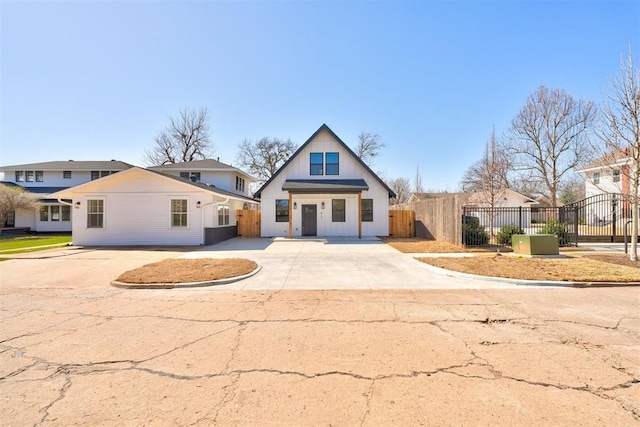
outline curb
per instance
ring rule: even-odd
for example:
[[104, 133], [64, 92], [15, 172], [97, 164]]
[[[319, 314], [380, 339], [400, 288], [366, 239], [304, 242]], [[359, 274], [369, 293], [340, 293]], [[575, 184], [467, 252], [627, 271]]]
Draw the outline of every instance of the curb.
[[262, 266], [258, 265], [258, 267], [251, 272], [247, 274], [230, 278], [216, 280], [197, 282], [166, 283], [146, 283], [138, 284], [122, 282], [115, 280], [109, 284], [114, 287], [126, 289], [164, 289], [187, 288], [207, 287], [234, 283], [253, 276], [261, 270]]
[[529, 280], [476, 275], [469, 273], [458, 272], [434, 266], [428, 263], [424, 263], [430, 271], [452, 277], [460, 278], [464, 278], [476, 280], [487, 280], [524, 286], [539, 286], [560, 287], [583, 288], [608, 287], [633, 287], [640, 286], [640, 282], [582, 282], [560, 281]]

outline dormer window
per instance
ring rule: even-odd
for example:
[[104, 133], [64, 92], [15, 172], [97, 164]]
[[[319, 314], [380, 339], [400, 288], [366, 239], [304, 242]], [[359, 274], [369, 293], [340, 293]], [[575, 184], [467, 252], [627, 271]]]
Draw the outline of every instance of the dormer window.
[[324, 157], [323, 153], [310, 153], [310, 175], [324, 175], [324, 166], [323, 157]]
[[326, 175], [339, 175], [339, 153], [335, 152], [327, 152], [325, 158], [326, 156]]

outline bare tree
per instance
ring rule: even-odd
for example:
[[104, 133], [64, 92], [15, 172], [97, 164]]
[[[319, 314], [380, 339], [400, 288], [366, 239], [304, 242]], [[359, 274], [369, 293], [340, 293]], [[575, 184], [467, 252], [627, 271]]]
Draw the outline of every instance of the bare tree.
[[21, 188], [7, 185], [0, 185], [0, 234], [3, 227], [7, 220], [8, 215], [18, 209], [36, 209], [39, 205], [37, 201], [32, 197], [30, 193]]
[[559, 184], [565, 175], [589, 158], [590, 149], [587, 138], [596, 118], [596, 108], [592, 101], [586, 102], [574, 99], [570, 93], [561, 89], [550, 89], [542, 86], [529, 96], [525, 105], [513, 120], [509, 131], [510, 139], [507, 147], [514, 160], [514, 165], [517, 170], [530, 172], [532, 176], [542, 181], [553, 206], [557, 205]]
[[602, 115], [603, 125], [601, 130], [598, 134], [603, 144], [605, 154], [603, 163], [619, 169], [621, 176], [621, 183], [627, 182], [628, 191], [621, 190], [631, 207], [632, 227], [630, 259], [634, 261], [638, 260], [638, 242], [640, 167], [640, 71], [635, 67], [630, 46], [628, 55], [626, 59], [621, 59], [620, 74], [610, 80]]
[[370, 166], [375, 159], [379, 154], [380, 150], [386, 146], [380, 139], [379, 135], [369, 132], [361, 132], [358, 136], [358, 141], [354, 149], [354, 153], [366, 164]]
[[466, 192], [480, 192], [487, 193], [490, 197], [491, 201], [495, 200], [496, 193], [510, 187], [509, 179], [508, 175], [512, 168], [511, 160], [506, 151], [502, 149], [496, 137], [494, 127], [490, 140], [485, 143], [485, 151], [483, 157], [478, 161], [471, 165], [465, 172], [460, 185], [462, 190]]
[[489, 216], [491, 235], [495, 232], [493, 227], [497, 213], [494, 209], [502, 203], [506, 189], [510, 187], [507, 176], [511, 168], [511, 161], [507, 153], [499, 146], [494, 127], [490, 138], [485, 144], [485, 151], [483, 157], [466, 171], [464, 176], [462, 185], [465, 191], [473, 191], [478, 202], [489, 208]]
[[569, 204], [574, 203], [585, 198], [586, 197], [585, 190], [585, 182], [583, 178], [579, 175], [573, 174], [566, 179], [561, 182], [559, 186], [559, 200], [564, 204]]
[[155, 146], [150, 150], [146, 150], [144, 164], [151, 166], [205, 159], [213, 156], [215, 150], [210, 139], [211, 135], [208, 112], [206, 108], [196, 110], [184, 108], [180, 112], [178, 118], [170, 118], [170, 124], [154, 138]]
[[239, 150], [236, 159], [240, 167], [244, 169], [258, 180], [258, 185], [262, 184], [271, 178], [275, 173], [289, 158], [297, 149], [297, 145], [289, 139], [285, 140], [281, 140], [277, 138], [265, 137], [255, 142], [244, 140], [239, 146]]
[[417, 166], [415, 178], [414, 176], [414, 192], [416, 193], [420, 193], [424, 191], [423, 189], [422, 178], [419, 170], [419, 166]]
[[401, 177], [392, 179], [389, 183], [391, 190], [396, 194], [396, 198], [391, 201], [392, 205], [398, 204], [402, 204], [407, 202], [409, 198], [411, 190], [411, 186], [410, 181], [406, 178]]

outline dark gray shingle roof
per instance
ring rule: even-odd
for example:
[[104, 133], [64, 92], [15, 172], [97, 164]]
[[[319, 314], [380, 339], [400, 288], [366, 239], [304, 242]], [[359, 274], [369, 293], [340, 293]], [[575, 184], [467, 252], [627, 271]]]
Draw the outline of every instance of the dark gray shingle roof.
[[293, 180], [287, 180], [283, 183], [282, 190], [291, 192], [292, 193], [356, 193], [370, 189], [364, 179], [353, 179], [309, 180]]

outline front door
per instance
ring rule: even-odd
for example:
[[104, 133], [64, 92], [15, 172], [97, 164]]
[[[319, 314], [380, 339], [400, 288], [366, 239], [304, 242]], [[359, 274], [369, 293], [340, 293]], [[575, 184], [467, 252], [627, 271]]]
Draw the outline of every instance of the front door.
[[302, 210], [302, 236], [317, 236], [317, 204], [310, 205], [304, 204], [301, 206]]

